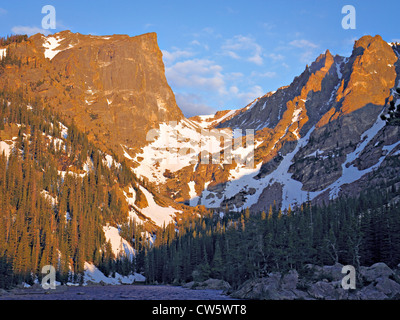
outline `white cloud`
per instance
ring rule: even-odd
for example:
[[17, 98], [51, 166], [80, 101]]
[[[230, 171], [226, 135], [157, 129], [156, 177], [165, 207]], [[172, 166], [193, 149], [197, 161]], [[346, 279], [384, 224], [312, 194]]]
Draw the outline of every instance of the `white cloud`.
[[269, 22], [265, 22], [261, 24], [261, 27], [268, 31], [269, 31], [275, 28], [277, 26], [274, 24]]
[[203, 90], [220, 94], [226, 93], [224, 77], [222, 73], [222, 67], [213, 61], [206, 59], [191, 59], [184, 61], [178, 62], [173, 65], [166, 68], [166, 74], [168, 81], [172, 87], [179, 89], [188, 88], [190, 89]]
[[308, 40], [302, 39], [297, 39], [299, 40], [294, 40], [288, 43], [292, 46], [299, 48], [309, 48], [313, 49], [318, 48], [318, 45]]
[[213, 28], [209, 27], [206, 27], [204, 28], [198, 32], [192, 34], [195, 38], [204, 37], [208, 37], [206, 38], [212, 37], [218, 39], [218, 38], [222, 38], [222, 35], [216, 32], [215, 31]]
[[226, 80], [227, 79], [230, 80], [235, 80], [240, 79], [244, 77], [244, 74], [241, 72], [231, 72], [225, 75]]
[[186, 117], [190, 117], [198, 115], [202, 115], [215, 114], [216, 110], [209, 106], [205, 104], [201, 96], [195, 94], [185, 93], [175, 93], [177, 104], [183, 113]]
[[268, 54], [268, 57], [272, 59], [274, 62], [284, 60], [284, 56], [280, 54], [270, 53], [272, 54]]
[[190, 57], [194, 55], [193, 52], [192, 52], [185, 50], [175, 49], [175, 50], [171, 52], [166, 50], [162, 50], [163, 58], [164, 61], [167, 65], [172, 63], [176, 60], [177, 60], [181, 58], [185, 58]]
[[237, 107], [241, 107], [245, 106], [252, 101], [257, 98], [261, 96], [265, 93], [263, 89], [258, 85], [256, 85], [244, 92], [241, 92], [237, 86], [231, 86], [229, 89], [229, 93], [235, 97], [239, 102], [241, 104]]
[[226, 40], [224, 44], [221, 47], [223, 54], [230, 57], [234, 59], [243, 59], [261, 66], [263, 63], [263, 50], [261, 46], [255, 41], [255, 39], [249, 36], [236, 35], [231, 39]]
[[151, 23], [146, 23], [143, 28], [147, 30], [148, 29], [154, 27], [155, 25]]
[[262, 65], [263, 63], [263, 59], [261, 55], [257, 53], [252, 56], [248, 58], [248, 61], [252, 62], [258, 65]]
[[296, 48], [301, 49], [299, 52], [299, 58], [300, 62], [305, 63], [311, 63], [315, 55], [315, 54], [314, 50], [320, 46], [308, 40], [304, 39], [298, 39], [290, 42], [289, 41], [289, 45]]
[[10, 30], [14, 33], [19, 34], [26, 34], [29, 36], [33, 35], [34, 34], [41, 33], [45, 35], [51, 34], [52, 32], [48, 30], [43, 29], [38, 27], [32, 26], [34, 27], [28, 26], [15, 26]]
[[201, 43], [197, 40], [194, 40], [190, 42], [190, 45], [195, 46], [201, 47], [205, 49], [207, 51], [209, 50], [209, 46], [207, 44]]
[[277, 73], [273, 71], [269, 71], [261, 73], [259, 72], [253, 71], [250, 76], [250, 77], [254, 77], [269, 78], [273, 78], [277, 76]]
[[306, 63], [308, 64], [312, 62], [315, 57], [314, 52], [311, 50], [307, 50], [300, 55], [300, 60], [302, 63]]
[[[175, 94], [177, 103], [186, 117], [204, 114], [214, 114], [217, 108], [241, 108], [265, 93], [261, 86], [255, 84], [251, 79], [251, 75], [242, 73], [235, 69], [225, 70], [224, 61], [218, 62], [221, 57], [226, 61], [225, 57], [242, 62], [247, 61], [253, 64], [260, 65], [264, 63], [264, 59], [268, 58], [272, 61], [280, 61], [285, 58], [281, 55], [277, 54], [265, 55], [262, 47], [250, 36], [237, 35], [225, 41], [219, 46], [220, 50], [210, 52], [205, 56], [204, 51], [206, 41], [202, 38], [196, 37], [189, 40], [187, 48], [179, 48], [173, 47], [166, 50], [162, 50], [165, 67], [166, 77]], [[258, 79], [276, 77], [275, 71], [257, 72]], [[201, 30], [202, 35], [216, 36], [215, 30], [211, 28], [205, 28]], [[227, 61], [228, 68], [231, 61]]]
[[229, 51], [227, 51], [223, 53], [233, 59], [238, 60], [242, 58], [239, 55], [233, 51], [227, 50]]

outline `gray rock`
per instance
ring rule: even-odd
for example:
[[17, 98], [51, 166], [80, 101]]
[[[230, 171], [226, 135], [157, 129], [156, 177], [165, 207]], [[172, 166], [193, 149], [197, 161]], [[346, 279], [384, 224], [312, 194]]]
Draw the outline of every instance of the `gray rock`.
[[277, 290], [279, 288], [281, 279], [282, 277], [281, 273], [277, 272], [273, 272], [268, 274], [268, 278], [266, 278], [265, 285], [269, 288]]
[[211, 278], [207, 280], [202, 282], [198, 282], [192, 281], [182, 285], [183, 288], [196, 289], [205, 289], [218, 290], [222, 290], [226, 291], [230, 289], [231, 287], [229, 283], [223, 280], [217, 279], [211, 279]]
[[237, 298], [245, 299], [270, 300], [279, 300], [278, 290], [280, 286], [281, 274], [279, 273], [270, 273], [267, 277], [256, 279], [252, 279], [247, 281], [237, 290], [231, 294], [232, 297]]
[[320, 299], [329, 300], [334, 299], [335, 294], [335, 290], [334, 285], [326, 281], [318, 281], [318, 282], [311, 285], [307, 292], [312, 297], [316, 299]]
[[298, 290], [294, 289], [295, 290], [280, 290], [277, 292], [279, 297], [279, 300], [291, 300], [306, 299], [307, 294]]
[[322, 275], [329, 278], [328, 280], [339, 281], [341, 281], [343, 278], [344, 274], [342, 274], [342, 271], [343, 265], [339, 263], [337, 263], [331, 266], [323, 266], [322, 269]]
[[343, 266], [342, 264], [338, 263], [335, 264], [331, 266], [320, 266], [309, 264], [308, 264], [304, 267], [309, 270], [312, 275], [312, 279], [317, 280], [325, 280], [323, 279], [330, 281], [341, 281], [344, 275], [344, 274], [341, 273]]
[[299, 278], [298, 272], [295, 270], [290, 270], [287, 274], [283, 276], [281, 283], [281, 285], [282, 289], [287, 290], [292, 290], [296, 289]]
[[394, 272], [384, 263], [377, 263], [369, 267], [361, 267], [360, 272], [363, 278], [368, 285], [352, 290], [346, 290], [342, 288], [341, 283], [344, 276], [341, 272], [343, 267], [340, 263], [332, 266], [326, 266], [306, 265], [305, 268], [309, 270], [308, 276], [300, 278], [296, 270], [292, 270], [283, 276], [278, 272], [270, 273], [267, 277], [256, 279], [248, 280], [237, 290], [230, 295], [234, 298], [251, 299], [286, 300], [310, 300], [314, 299], [323, 300], [375, 300], [396, 299], [400, 298], [400, 283], [396, 282], [396, 277]]
[[393, 297], [400, 293], [400, 284], [386, 277], [382, 277], [378, 279], [378, 281], [375, 286], [376, 289], [389, 297]]
[[0, 288], [0, 296], [3, 295], [7, 295], [8, 293], [9, 292], [5, 290]]
[[388, 298], [388, 296], [383, 293], [375, 288], [375, 287], [371, 282], [371, 284], [363, 288], [355, 293], [355, 295], [358, 299], [363, 300], [384, 300]]
[[380, 262], [381, 263], [376, 263], [369, 267], [360, 267], [360, 272], [363, 278], [368, 282], [373, 282], [380, 278], [387, 278], [391, 276], [393, 276], [394, 272], [384, 263]]
[[229, 283], [223, 280], [217, 279], [208, 279], [202, 283], [202, 286], [204, 286], [208, 289], [219, 290], [227, 290], [231, 287]]

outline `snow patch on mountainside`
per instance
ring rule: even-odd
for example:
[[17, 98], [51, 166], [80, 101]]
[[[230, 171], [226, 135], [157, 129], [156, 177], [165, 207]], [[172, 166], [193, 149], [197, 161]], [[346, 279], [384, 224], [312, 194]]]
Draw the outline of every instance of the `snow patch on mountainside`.
[[189, 194], [190, 202], [190, 206], [196, 206], [198, 202], [198, 199], [197, 194], [195, 190], [195, 183], [194, 181], [190, 181], [188, 184], [189, 188]]
[[127, 201], [128, 205], [134, 206], [135, 205], [136, 197], [136, 193], [133, 187], [130, 186], [128, 190], [129, 194], [126, 192], [125, 191], [123, 192]]
[[4, 153], [7, 158], [9, 157], [14, 145], [14, 143], [12, 143], [10, 144], [5, 141], [0, 141], [0, 154], [4, 152]]
[[168, 207], [162, 207], [157, 204], [154, 200], [153, 196], [148, 190], [141, 186], [140, 185], [140, 190], [142, 191], [146, 198], [148, 205], [146, 208], [141, 209], [141, 211], [144, 215], [152, 220], [159, 226], [168, 225], [169, 223], [174, 221], [173, 218], [177, 212], [182, 212], [170, 206]]
[[131, 284], [137, 281], [142, 282], [146, 280], [144, 276], [138, 273], [134, 273], [128, 276], [123, 276], [115, 272], [115, 277], [106, 277], [96, 266], [89, 262], [85, 262], [84, 267], [84, 285], [88, 285], [88, 282], [97, 283], [102, 283], [110, 285]]
[[342, 174], [340, 178], [336, 181], [329, 187], [330, 191], [330, 197], [336, 198], [339, 194], [340, 188], [342, 185], [351, 183], [361, 178], [365, 174], [370, 172], [376, 168], [380, 166], [385, 157], [381, 157], [378, 163], [364, 170], [359, 170], [353, 165], [348, 166], [348, 164], [355, 160], [358, 156], [365, 148], [368, 144], [385, 125], [385, 122], [378, 117], [372, 127], [367, 130], [362, 134], [361, 139], [362, 141], [353, 152], [347, 154], [346, 161], [342, 165]]
[[0, 60], [4, 58], [5, 56], [6, 58], [6, 50], [8, 49], [0, 49]]
[[116, 258], [117, 257], [124, 256], [128, 257], [131, 262], [135, 256], [135, 252], [131, 245], [124, 239], [120, 236], [119, 231], [116, 227], [108, 226], [104, 226], [103, 229], [107, 243], [109, 240], [114, 254]]
[[162, 183], [167, 182], [163, 174], [167, 169], [171, 172], [175, 172], [183, 168], [197, 163], [199, 153], [212, 154], [216, 153], [220, 151], [220, 137], [226, 135], [223, 130], [204, 130], [190, 120], [184, 119], [178, 123], [174, 122], [160, 124], [160, 128], [154, 131], [154, 140], [143, 148], [142, 152], [136, 155], [133, 159], [125, 153], [125, 157], [129, 158], [140, 164], [133, 170], [138, 177], [147, 177], [151, 182]]
[[122, 165], [120, 164], [114, 160], [114, 159], [111, 155], [105, 154], [105, 159], [103, 159], [103, 164], [107, 165], [110, 169], [113, 165], [118, 168]]
[[62, 50], [55, 50], [60, 44], [63, 39], [58, 37], [48, 36], [43, 44], [44, 49], [45, 47], [45, 51], [44, 53], [45, 57], [50, 59], [51, 60]]
[[61, 42], [65, 39], [58, 36], [48, 35], [50, 36], [44, 37], [43, 47], [45, 48], [45, 52], [44, 53], [45, 57], [51, 60], [60, 52], [73, 48], [74, 46], [73, 44], [69, 44], [67, 48], [61, 49], [57, 49], [61, 46]]
[[[307, 192], [302, 190], [302, 184], [298, 181], [292, 179], [292, 174], [287, 172], [292, 162], [293, 158], [300, 148], [307, 144], [310, 135], [314, 128], [314, 127], [308, 131], [307, 135], [299, 139], [295, 150], [285, 156], [277, 168], [272, 172], [261, 179], [256, 180], [255, 177], [261, 168], [261, 163], [254, 169], [241, 169], [235, 180], [228, 182], [224, 193], [228, 199], [241, 191], [247, 191], [251, 188], [255, 188], [255, 193], [246, 195], [246, 201], [243, 207], [249, 207], [256, 204], [264, 188], [267, 186], [277, 182], [282, 185], [283, 189], [282, 209], [286, 209], [291, 205], [305, 201], [307, 196]], [[320, 193], [316, 192], [309, 195], [313, 197]]]

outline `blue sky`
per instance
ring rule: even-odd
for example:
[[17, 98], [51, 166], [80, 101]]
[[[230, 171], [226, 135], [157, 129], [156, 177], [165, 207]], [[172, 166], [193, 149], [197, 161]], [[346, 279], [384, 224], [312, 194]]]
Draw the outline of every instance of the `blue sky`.
[[[391, 0], [372, 1], [368, 0], [306, 0], [302, 1], [234, 0], [195, 0], [99, 1], [46, 1], [0, 1], [0, 36], [15, 33], [53, 33], [66, 29], [84, 34], [102, 35], [119, 34], [137, 35], [149, 32], [157, 32], [159, 45], [163, 53], [167, 79], [175, 94], [178, 104], [186, 116], [211, 113], [215, 111], [243, 107], [257, 97], [291, 83], [294, 77], [298, 75], [321, 53], [328, 49], [334, 54], [349, 56], [355, 40], [367, 34], [374, 35], [379, 34], [388, 42], [400, 39], [398, 23], [399, 6], [397, 1]], [[43, 16], [42, 7], [49, 4], [56, 8], [57, 30], [43, 30], [41, 24]], [[343, 5], [353, 5], [356, 10], [356, 29], [342, 29]]]

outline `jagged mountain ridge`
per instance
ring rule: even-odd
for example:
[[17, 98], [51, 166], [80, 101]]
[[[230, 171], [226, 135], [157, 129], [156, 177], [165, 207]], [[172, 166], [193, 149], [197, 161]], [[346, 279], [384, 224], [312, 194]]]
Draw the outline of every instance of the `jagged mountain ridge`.
[[[351, 57], [333, 56], [328, 50], [319, 57], [288, 85], [255, 100], [242, 109], [221, 111], [214, 115], [184, 119], [165, 78], [161, 52], [158, 47], [155, 33], [132, 37], [122, 35], [104, 36], [86, 36], [65, 31], [51, 36], [36, 35], [21, 44], [11, 44], [13, 54], [23, 62], [18, 66], [8, 66], [0, 77], [0, 83], [6, 87], [20, 88], [29, 97], [38, 97], [71, 120], [106, 152], [123, 156], [129, 161], [136, 175], [149, 181], [159, 193], [177, 202], [184, 202], [193, 206], [200, 204], [210, 208], [229, 208], [235, 210], [243, 208], [264, 209], [275, 201], [284, 207], [301, 203], [308, 196], [317, 201], [361, 189], [368, 170], [383, 168], [396, 159], [398, 148], [398, 128], [385, 128], [377, 119], [390, 97], [391, 90], [397, 86], [399, 73], [398, 48], [385, 43], [380, 36], [366, 36], [355, 42]], [[231, 162], [201, 163], [202, 152], [223, 156], [226, 148], [220, 140], [236, 137], [236, 141], [243, 142], [234, 129], [254, 129], [255, 133], [254, 167], [250, 168], [235, 160]], [[233, 155], [245, 157], [251, 155], [252, 148], [243, 144], [243, 147], [233, 151]], [[368, 130], [375, 135], [363, 140]], [[394, 156], [386, 157], [390, 150]]]
[[[143, 157], [144, 153], [134, 159], [140, 164], [136, 174], [149, 177], [162, 191], [178, 201], [188, 201], [191, 205], [202, 204], [211, 208], [223, 208], [227, 206], [232, 210], [250, 207], [256, 210], [264, 210], [275, 201], [284, 208], [304, 202], [309, 197], [315, 201], [328, 200], [342, 194], [356, 194], [372, 181], [377, 184], [394, 179], [398, 170], [399, 131], [397, 127], [385, 127], [379, 116], [384, 109], [399, 81], [398, 47], [387, 43], [379, 36], [366, 36], [355, 42], [351, 57], [332, 56], [328, 49], [287, 86], [258, 98], [244, 109], [223, 111], [213, 116], [194, 117], [188, 120], [193, 127], [222, 129], [231, 134], [232, 129], [255, 129], [255, 168], [249, 169], [237, 164], [202, 164], [195, 160], [178, 168], [162, 166], [153, 170], [142, 170], [144, 162], [150, 168], [157, 157], [158, 148], [153, 148], [154, 154]], [[183, 128], [175, 127], [181, 135], [189, 139], [190, 133], [185, 134]], [[192, 150], [192, 159], [198, 154], [199, 150]], [[222, 146], [214, 152], [224, 153]], [[391, 175], [387, 176], [387, 168], [391, 168]], [[158, 179], [155, 170], [162, 179]]]

